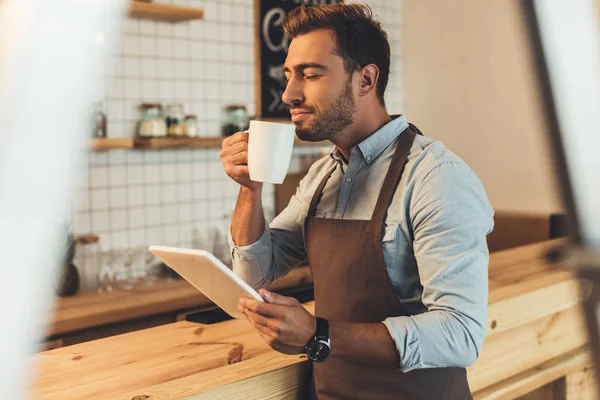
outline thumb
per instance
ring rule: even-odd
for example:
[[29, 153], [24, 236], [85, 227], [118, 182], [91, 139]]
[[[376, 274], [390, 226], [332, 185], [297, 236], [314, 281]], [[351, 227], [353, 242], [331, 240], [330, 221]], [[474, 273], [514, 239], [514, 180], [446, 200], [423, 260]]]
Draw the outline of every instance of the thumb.
[[283, 305], [294, 305], [297, 303], [295, 298], [283, 296], [269, 291], [261, 288], [260, 293], [263, 298], [267, 303]]

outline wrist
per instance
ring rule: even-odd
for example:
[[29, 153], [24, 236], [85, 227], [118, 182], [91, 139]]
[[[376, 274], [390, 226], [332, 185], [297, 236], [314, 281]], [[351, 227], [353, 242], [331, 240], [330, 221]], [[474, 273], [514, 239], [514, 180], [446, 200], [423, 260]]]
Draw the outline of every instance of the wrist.
[[240, 185], [240, 195], [256, 196], [257, 195], [262, 196], [263, 183], [261, 182], [252, 182], [252, 186], [250, 186]]

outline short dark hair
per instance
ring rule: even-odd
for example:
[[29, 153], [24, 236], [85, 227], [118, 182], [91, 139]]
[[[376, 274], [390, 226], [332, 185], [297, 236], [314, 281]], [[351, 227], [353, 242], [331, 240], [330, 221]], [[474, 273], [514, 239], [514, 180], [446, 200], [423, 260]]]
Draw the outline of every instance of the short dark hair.
[[379, 77], [376, 88], [376, 93], [382, 105], [384, 105], [384, 94], [389, 80], [390, 60], [390, 47], [387, 34], [382, 28], [381, 23], [374, 19], [370, 6], [359, 4], [347, 4], [339, 3], [316, 6], [299, 6], [288, 13], [283, 23], [283, 32], [293, 40], [297, 36], [321, 29], [328, 29], [333, 32], [336, 40], [336, 52], [344, 61], [346, 72], [351, 73], [357, 71], [369, 64], [375, 64], [379, 70]]

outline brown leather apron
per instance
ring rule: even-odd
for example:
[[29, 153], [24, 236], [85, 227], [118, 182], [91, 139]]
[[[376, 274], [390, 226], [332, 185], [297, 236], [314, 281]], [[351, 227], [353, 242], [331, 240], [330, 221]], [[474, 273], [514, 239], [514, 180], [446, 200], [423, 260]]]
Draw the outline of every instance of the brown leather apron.
[[[336, 322], [380, 322], [389, 317], [408, 315], [395, 294], [384, 260], [382, 246], [382, 237], [386, 212], [402, 174], [411, 147], [418, 129], [411, 125], [400, 136], [371, 220], [352, 220], [315, 218], [315, 212], [323, 190], [335, 167], [324, 177], [313, 196], [305, 223], [305, 243], [314, 282], [315, 300], [315, 315]], [[311, 385], [311, 398], [326, 399], [407, 399], [414, 400], [425, 399], [440, 400], [444, 399], [461, 400], [472, 398], [468, 385], [465, 368], [442, 368], [420, 369], [404, 373], [394, 367], [363, 363], [335, 357], [334, 352], [322, 363], [313, 363], [313, 381]], [[331, 347], [335, 349], [335, 338], [331, 338]]]

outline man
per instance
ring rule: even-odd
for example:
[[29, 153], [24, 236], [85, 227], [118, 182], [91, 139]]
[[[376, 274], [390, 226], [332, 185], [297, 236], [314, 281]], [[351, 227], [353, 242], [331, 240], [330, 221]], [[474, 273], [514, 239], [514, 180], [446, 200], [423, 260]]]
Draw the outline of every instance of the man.
[[227, 174], [242, 185], [230, 229], [235, 272], [254, 287], [264, 287], [293, 268], [308, 263], [313, 274], [315, 294], [315, 318], [294, 299], [259, 290], [266, 303], [240, 298], [239, 308], [271, 347], [288, 355], [306, 352], [313, 362], [312, 398], [471, 399], [464, 369], [477, 358], [485, 336], [487, 309], [487, 269], [489, 256], [485, 237], [493, 226], [493, 213], [481, 184], [471, 168], [441, 144], [425, 137], [402, 116], [391, 118], [386, 110], [383, 98], [389, 75], [390, 51], [387, 36], [366, 6], [337, 4], [314, 7], [298, 7], [288, 14], [283, 26], [286, 34], [292, 39], [284, 68], [288, 83], [282, 99], [289, 105], [298, 138], [311, 141], [329, 140], [335, 145], [330, 155], [314, 163], [285, 210], [267, 227], [262, 210], [262, 184], [250, 180], [246, 163], [248, 134], [240, 132], [224, 141], [221, 156]]

